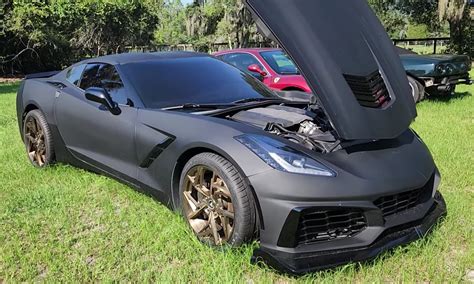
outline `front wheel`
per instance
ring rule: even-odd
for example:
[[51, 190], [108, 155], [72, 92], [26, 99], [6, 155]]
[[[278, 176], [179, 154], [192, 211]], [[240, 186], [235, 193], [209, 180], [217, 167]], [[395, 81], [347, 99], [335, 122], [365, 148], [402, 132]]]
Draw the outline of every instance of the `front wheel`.
[[408, 79], [412, 95], [415, 102], [416, 104], [424, 99], [425, 87], [419, 82], [415, 79], [409, 76], [408, 75]]
[[184, 168], [180, 180], [180, 200], [182, 212], [195, 235], [203, 242], [213, 246], [219, 246], [227, 244], [233, 246], [239, 246], [253, 238], [255, 230], [256, 212], [252, 193], [250, 188], [236, 168], [228, 161], [222, 157], [213, 153], [202, 153], [191, 158]]

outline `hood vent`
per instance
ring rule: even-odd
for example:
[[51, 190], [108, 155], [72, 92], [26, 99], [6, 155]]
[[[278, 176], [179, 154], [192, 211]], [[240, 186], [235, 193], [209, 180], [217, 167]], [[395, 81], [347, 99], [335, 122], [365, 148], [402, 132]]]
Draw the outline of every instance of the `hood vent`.
[[391, 99], [383, 78], [378, 70], [373, 73], [367, 76], [344, 75], [347, 82], [355, 96], [360, 105], [365, 107], [372, 108], [381, 108], [388, 104]]

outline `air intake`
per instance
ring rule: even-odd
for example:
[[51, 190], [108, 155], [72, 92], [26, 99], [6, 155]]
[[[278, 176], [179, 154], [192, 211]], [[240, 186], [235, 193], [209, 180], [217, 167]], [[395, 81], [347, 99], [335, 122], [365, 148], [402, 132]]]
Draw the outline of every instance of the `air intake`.
[[393, 195], [381, 197], [373, 203], [382, 211], [385, 218], [408, 210], [418, 205], [427, 201], [431, 196], [433, 190], [434, 178], [434, 174], [426, 185], [420, 188], [414, 190], [408, 191]]
[[362, 231], [367, 225], [366, 220], [362, 212], [358, 210], [343, 209], [341, 210], [321, 210], [317, 208], [311, 208], [313, 209], [306, 210], [300, 217], [299, 223], [296, 235], [296, 240], [298, 245], [304, 245], [326, 241], [351, 237]]
[[367, 76], [344, 75], [347, 82], [355, 96], [360, 105], [365, 107], [372, 108], [380, 108], [386, 105], [391, 99], [384, 81], [379, 71], [378, 70], [373, 73]]

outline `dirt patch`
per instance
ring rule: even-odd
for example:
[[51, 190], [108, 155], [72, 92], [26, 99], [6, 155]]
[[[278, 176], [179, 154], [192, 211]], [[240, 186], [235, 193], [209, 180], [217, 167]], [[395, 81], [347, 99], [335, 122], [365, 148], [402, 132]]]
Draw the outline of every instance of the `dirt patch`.
[[13, 83], [17, 82], [21, 80], [21, 78], [4, 78], [0, 77], [0, 84], [5, 83]]
[[472, 283], [474, 283], [474, 270], [469, 270], [468, 273], [467, 272], [465, 279], [466, 277], [467, 282]]

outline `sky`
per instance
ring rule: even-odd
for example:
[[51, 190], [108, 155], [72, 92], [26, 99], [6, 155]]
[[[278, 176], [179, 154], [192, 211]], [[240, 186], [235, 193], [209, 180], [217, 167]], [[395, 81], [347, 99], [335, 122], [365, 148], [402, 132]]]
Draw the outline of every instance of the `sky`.
[[180, 1], [184, 4], [189, 4], [193, 2], [193, 0], [182, 0]]

